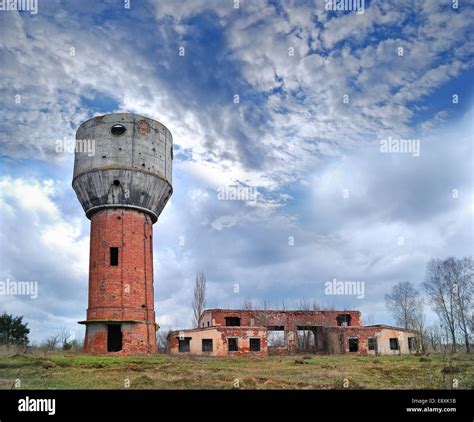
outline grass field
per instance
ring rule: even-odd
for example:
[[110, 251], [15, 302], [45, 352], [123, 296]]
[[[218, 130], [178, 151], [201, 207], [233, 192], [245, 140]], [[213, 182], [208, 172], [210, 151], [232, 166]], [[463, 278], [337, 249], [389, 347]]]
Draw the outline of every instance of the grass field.
[[474, 389], [474, 355], [447, 356], [433, 355], [425, 357], [413, 356], [305, 356], [274, 356], [266, 358], [245, 357], [233, 358], [196, 358], [161, 355], [150, 357], [103, 357], [79, 354], [53, 354], [47, 356], [31, 355], [0, 356], [0, 389], [20, 388], [25, 389], [227, 389], [233, 388], [238, 379], [239, 388], [246, 389], [449, 389], [453, 388], [453, 379], [458, 379], [458, 389]]

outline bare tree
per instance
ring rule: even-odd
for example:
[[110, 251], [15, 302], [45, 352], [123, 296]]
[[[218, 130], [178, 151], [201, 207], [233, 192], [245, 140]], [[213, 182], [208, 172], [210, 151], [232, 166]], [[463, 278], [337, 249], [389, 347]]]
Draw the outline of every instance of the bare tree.
[[442, 333], [441, 335], [440, 327], [437, 325], [430, 325], [427, 329], [426, 331], [428, 340], [429, 340], [430, 345], [433, 352], [437, 352], [438, 351], [438, 347], [441, 347]]
[[441, 343], [443, 344], [444, 352], [445, 354], [448, 350], [448, 348], [450, 341], [450, 337], [449, 330], [446, 324], [441, 323], [440, 327], [441, 339]]
[[364, 318], [364, 322], [368, 325], [374, 325], [375, 323], [374, 316], [372, 314], [368, 314], [366, 318]]
[[457, 274], [457, 280], [454, 286], [455, 302], [456, 317], [458, 321], [458, 325], [461, 332], [464, 337], [465, 348], [467, 353], [471, 352], [470, 343], [470, 337], [472, 329], [472, 325], [470, 322], [470, 312], [472, 308], [472, 302], [474, 294], [474, 269], [472, 257], [467, 257], [460, 260], [456, 260]]
[[468, 257], [461, 259], [451, 257], [444, 260], [431, 260], [428, 264], [426, 273], [426, 280], [423, 285], [429, 297], [434, 310], [439, 316], [445, 328], [449, 333], [452, 345], [452, 351], [456, 352], [456, 335], [461, 334], [464, 340], [464, 344], [467, 352], [471, 351], [470, 339], [472, 332], [472, 323], [470, 323], [473, 302], [474, 290], [474, 268], [472, 257]]
[[428, 337], [425, 317], [423, 305], [423, 301], [421, 299], [419, 302], [419, 309], [414, 313], [414, 317], [412, 323], [412, 329], [416, 330], [418, 333], [419, 346], [421, 347], [421, 353], [425, 353], [427, 349], [427, 341]]
[[391, 293], [385, 295], [386, 306], [389, 308], [397, 324], [402, 326], [407, 329], [415, 329], [415, 320], [421, 316], [419, 314], [421, 302], [419, 295], [419, 293], [411, 283], [407, 281], [408, 282], [399, 282], [397, 285], [393, 286]]
[[56, 336], [58, 340], [58, 341], [61, 346], [63, 350], [67, 350], [71, 349], [72, 346], [71, 341], [73, 337], [73, 333], [70, 331], [64, 326], [59, 331]]
[[[297, 346], [299, 352], [309, 352], [313, 351], [314, 347], [315, 339], [315, 335], [313, 331], [309, 328], [304, 328], [297, 331]], [[303, 311], [310, 311], [311, 307], [310, 303], [305, 299], [307, 298], [303, 298], [299, 300], [298, 306], [298, 310]]]
[[309, 311], [311, 310], [311, 306], [309, 302], [305, 299], [307, 298], [303, 298], [299, 300], [298, 309], [298, 310], [305, 311]]
[[169, 334], [173, 331], [170, 329], [167, 331], [159, 331], [157, 335], [157, 346], [159, 353], [168, 353], [169, 351], [169, 345], [168, 340]]
[[48, 337], [45, 341], [44, 340], [42, 347], [49, 351], [54, 351], [57, 347], [59, 342], [59, 338], [58, 334]]
[[272, 306], [271, 305], [267, 299], [264, 299], [262, 302], [262, 308], [263, 310], [267, 310], [271, 309]]
[[[423, 286], [428, 296], [434, 310], [438, 315], [449, 333], [452, 344], [452, 351], [456, 352], [456, 334], [459, 327], [464, 327], [467, 333], [468, 328], [462, 321], [461, 313], [467, 320], [467, 314], [466, 303], [469, 303], [471, 299], [465, 296], [469, 289], [469, 282], [463, 282], [464, 274], [462, 261], [453, 258], [448, 258], [444, 260], [434, 259], [427, 264], [426, 279]], [[466, 346], [469, 351], [469, 336], [466, 334]]]
[[79, 352], [83, 351], [83, 346], [84, 346], [82, 341], [75, 339], [71, 341], [71, 350], [75, 352]]
[[242, 305], [242, 309], [245, 310], [255, 310], [255, 306], [253, 300], [247, 297], [246, 297], [243, 302]]
[[192, 304], [193, 312], [193, 318], [194, 326], [197, 327], [199, 326], [199, 319], [205, 307], [206, 303], [206, 279], [204, 273], [200, 272], [196, 274], [194, 290], [194, 296]]

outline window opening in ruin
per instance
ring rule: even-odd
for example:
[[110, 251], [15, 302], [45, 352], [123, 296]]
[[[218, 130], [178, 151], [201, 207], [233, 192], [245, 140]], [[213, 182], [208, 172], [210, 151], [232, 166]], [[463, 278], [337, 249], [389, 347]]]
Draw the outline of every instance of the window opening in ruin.
[[213, 340], [211, 339], [202, 339], [202, 352], [212, 352], [213, 350]]
[[352, 318], [351, 315], [347, 314], [341, 314], [336, 317], [337, 325], [340, 326], [351, 326], [351, 322]]
[[375, 351], [376, 349], [376, 339], [374, 337], [370, 337], [369, 339], [368, 337], [368, 350], [371, 351]]
[[297, 347], [300, 352], [310, 352], [314, 350], [316, 344], [315, 331], [314, 331], [316, 327], [308, 326], [297, 326]]
[[359, 348], [359, 339], [357, 338], [349, 338], [349, 352], [358, 352]]
[[390, 338], [389, 341], [390, 346], [390, 350], [399, 350], [399, 345], [398, 338]]
[[190, 342], [191, 338], [190, 337], [187, 337], [183, 338], [178, 338], [178, 351], [181, 352], [190, 352]]
[[242, 320], [238, 317], [225, 317], [226, 325], [227, 326], [240, 326], [240, 321]]
[[259, 352], [261, 349], [261, 342], [260, 338], [250, 338], [250, 351], [255, 352]]
[[268, 330], [267, 335], [267, 343], [269, 347], [284, 347], [285, 345], [285, 335], [284, 326], [270, 326], [266, 329]]
[[236, 338], [228, 338], [228, 351], [231, 352], [238, 351], [238, 339]]

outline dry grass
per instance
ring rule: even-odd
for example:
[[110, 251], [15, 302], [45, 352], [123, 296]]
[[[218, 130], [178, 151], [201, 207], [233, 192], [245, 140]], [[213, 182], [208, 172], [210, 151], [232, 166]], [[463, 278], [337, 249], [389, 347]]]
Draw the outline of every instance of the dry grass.
[[141, 389], [232, 389], [238, 383], [239, 388], [248, 389], [447, 389], [453, 388], [453, 380], [457, 379], [459, 389], [474, 389], [474, 355], [461, 355], [446, 357], [434, 355], [428, 357], [406, 356], [313, 356], [300, 364], [301, 356], [274, 356], [267, 358], [246, 357], [232, 358], [197, 358], [156, 355], [152, 357], [107, 357], [78, 354], [17, 354], [0, 357], [0, 389], [10, 389], [20, 379], [20, 388], [29, 389], [118, 389], [122, 388]]

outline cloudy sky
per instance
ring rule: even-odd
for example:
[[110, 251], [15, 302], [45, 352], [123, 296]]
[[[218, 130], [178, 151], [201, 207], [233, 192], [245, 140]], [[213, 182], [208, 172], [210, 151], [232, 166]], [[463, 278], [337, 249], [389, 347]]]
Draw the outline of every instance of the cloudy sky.
[[[75, 322], [84, 319], [87, 305], [89, 224], [71, 187], [73, 152], [56, 150], [57, 141], [72, 141], [79, 124], [90, 117], [113, 112], [133, 112], [157, 119], [170, 129], [174, 138], [174, 194], [154, 228], [155, 302], [158, 322], [164, 330], [190, 327], [193, 282], [196, 271], [204, 271], [208, 281], [207, 307], [240, 307], [246, 297], [258, 305], [265, 301], [276, 307], [296, 308], [302, 299], [326, 306], [361, 309], [365, 323], [394, 323], [385, 307], [384, 296], [397, 281], [422, 282], [428, 259], [473, 255], [473, 109], [474, 7], [461, 0], [456, 8], [451, 0], [390, 0], [365, 2], [364, 13], [326, 10], [324, 0], [307, 1], [219, 0], [160, 1], [116, 0], [39, 0], [38, 13], [0, 10], [0, 160], [0, 281], [38, 281], [38, 299], [0, 294], [0, 311], [24, 315], [32, 330], [30, 338], [38, 342], [65, 325], [81, 338], [84, 329]], [[365, 297], [325, 295], [325, 282], [332, 280], [365, 282]], [[217, 192], [232, 185], [259, 192], [257, 201], [221, 200]], [[383, 152], [382, 143], [388, 139], [419, 147], [419, 152]]]

